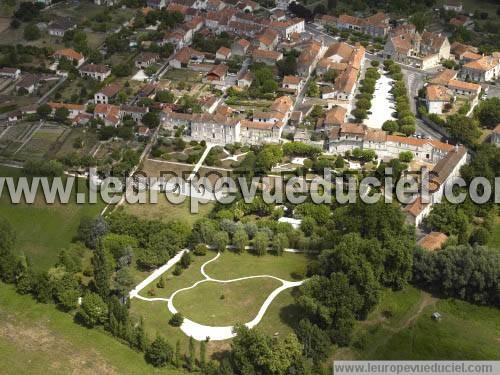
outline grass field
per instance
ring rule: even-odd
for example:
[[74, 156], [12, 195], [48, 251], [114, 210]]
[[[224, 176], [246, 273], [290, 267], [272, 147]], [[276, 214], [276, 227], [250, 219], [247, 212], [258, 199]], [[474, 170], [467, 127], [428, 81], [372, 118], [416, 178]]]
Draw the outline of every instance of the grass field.
[[212, 201], [205, 204], [200, 203], [198, 213], [191, 213], [191, 202], [188, 196], [182, 204], [174, 204], [167, 200], [164, 194], [158, 193], [158, 203], [138, 204], [124, 204], [123, 209], [126, 213], [134, 215], [144, 219], [152, 219], [159, 220], [166, 222], [173, 220], [181, 220], [191, 225], [197, 220], [209, 214], [215, 205]]
[[177, 309], [182, 312], [184, 316], [198, 323], [214, 326], [225, 326], [249, 322], [256, 316], [260, 308], [265, 300], [273, 290], [281, 286], [280, 282], [274, 279], [268, 278], [258, 278], [256, 279], [250, 279], [229, 283], [204, 282], [193, 289], [181, 292], [175, 296], [173, 302]]
[[66, 374], [70, 373], [89, 374], [142, 374], [147, 373], [177, 375], [184, 373], [171, 368], [156, 369], [146, 364], [143, 358], [143, 354], [134, 351], [103, 331], [95, 329], [88, 329], [74, 323], [71, 315], [57, 310], [55, 306], [36, 303], [31, 297], [16, 294], [13, 287], [0, 283], [0, 356], [1, 370], [2, 374]]
[[[95, 204], [76, 204], [76, 195], [74, 191], [69, 204], [63, 205], [59, 203], [46, 204], [40, 193], [33, 204], [12, 204], [9, 198], [4, 195], [0, 196], [0, 215], [6, 217], [15, 230], [17, 238], [16, 249], [30, 257], [35, 268], [40, 269], [47, 269], [55, 263], [59, 252], [70, 244], [76, 234], [81, 219], [85, 217], [95, 217], [105, 207], [102, 202]], [[7, 176], [18, 177], [22, 174], [22, 170], [0, 167], [0, 176], [7, 177]], [[78, 180], [80, 192], [86, 191], [85, 180]]]
[[275, 256], [270, 254], [260, 257], [247, 252], [242, 254], [237, 254], [230, 251], [225, 251], [216, 261], [212, 262], [205, 267], [205, 272], [213, 278], [224, 280], [242, 277], [260, 275], [270, 275], [287, 280], [293, 280], [291, 273], [296, 272], [300, 274], [304, 274], [307, 263], [307, 256], [303, 254], [285, 253], [281, 256]]
[[[491, 360], [500, 358], [500, 316], [497, 309], [473, 305], [466, 302], [451, 299], [447, 300], [440, 300], [416, 289], [409, 287], [399, 292], [385, 291], [379, 304], [366, 321], [357, 324], [354, 336], [353, 347], [335, 350], [335, 359], [350, 359], [393, 360], [397, 359], [420, 360], [430, 359], [441, 360], [460, 360], [487, 359]], [[442, 321], [434, 321], [431, 317], [432, 312], [439, 312], [442, 316]]]

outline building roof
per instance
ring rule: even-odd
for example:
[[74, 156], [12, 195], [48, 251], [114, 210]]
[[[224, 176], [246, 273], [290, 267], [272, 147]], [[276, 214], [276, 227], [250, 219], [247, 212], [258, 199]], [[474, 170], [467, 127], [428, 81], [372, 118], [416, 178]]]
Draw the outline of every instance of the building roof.
[[326, 112], [326, 114], [324, 122], [325, 126], [332, 125], [342, 125], [345, 121], [347, 110], [346, 108], [339, 106], [334, 106], [333, 108]]
[[33, 74], [24, 74], [21, 79], [16, 85], [17, 87], [28, 88], [32, 86], [37, 84], [39, 80], [38, 76], [37, 76]]
[[0, 73], [9, 74], [16, 74], [21, 69], [10, 67], [3, 67], [1, 68], [0, 69]]
[[236, 41], [236, 45], [237, 44], [243, 48], [245, 49], [249, 47], [250, 46], [250, 42], [248, 40], [244, 39], [239, 39]]
[[458, 71], [450, 69], [444, 69], [443, 71], [439, 72], [434, 76], [430, 82], [430, 83], [434, 84], [443, 85], [447, 85], [450, 80], [455, 78], [457, 76], [458, 72]]
[[159, 58], [159, 54], [151, 52], [143, 52], [135, 58], [135, 61], [138, 62], [148, 62], [151, 60], [156, 60]]
[[386, 142], [387, 140], [387, 132], [383, 131], [384, 130], [368, 128], [367, 131], [365, 138], [367, 141], [376, 142]]
[[216, 54], [218, 54], [222, 55], [226, 57], [230, 55], [231, 51], [229, 48], [222, 46], [216, 51]]
[[287, 75], [283, 77], [283, 79], [282, 84], [284, 85], [288, 84], [289, 85], [298, 85], [302, 82], [302, 78], [297, 76], [289, 75]]
[[228, 66], [224, 64], [217, 64], [219, 65], [214, 65], [208, 74], [217, 76], [220, 78], [222, 78], [227, 74], [228, 70]]
[[340, 129], [340, 133], [343, 134], [363, 135], [366, 133], [366, 129], [367, 129], [365, 125], [357, 123], [345, 123], [341, 125]]
[[258, 41], [263, 44], [267, 46], [271, 46], [276, 40], [278, 38], [278, 34], [275, 30], [268, 28], [267, 27], [258, 37]]
[[422, 199], [419, 195], [414, 201], [406, 206], [403, 210], [411, 215], [411, 216], [416, 217], [422, 213], [422, 211], [430, 205], [430, 203], [424, 203], [423, 204]]
[[348, 93], [352, 92], [356, 83], [358, 71], [356, 68], [349, 67], [339, 75], [335, 81], [334, 86], [336, 91], [341, 92]]
[[318, 56], [321, 50], [322, 44], [314, 40], [308, 44], [308, 45], [301, 53], [298, 58], [297, 62], [298, 66], [302, 66], [303, 67], [312, 65], [314, 61]]
[[274, 51], [270, 51], [259, 49], [257, 49], [253, 51], [252, 55], [254, 59], [261, 58], [277, 61], [281, 59], [282, 59], [283, 56], [281, 52]]
[[387, 141], [396, 143], [405, 144], [418, 147], [422, 147], [427, 144], [431, 146], [436, 149], [440, 150], [444, 152], [448, 152], [453, 149], [454, 146], [440, 141], [429, 139], [422, 139], [411, 137], [407, 137], [395, 135], [387, 135]]
[[121, 85], [117, 83], [111, 83], [103, 88], [103, 89], [97, 92], [98, 93], [102, 94], [108, 97], [112, 97], [118, 93], [121, 89]]
[[79, 68], [79, 70], [85, 72], [98, 73], [102, 73], [102, 74], [110, 72], [110, 68], [102, 64], [97, 64], [89, 63], [91, 64], [86, 64]]
[[455, 55], [459, 56], [463, 55], [466, 51], [471, 51], [469, 52], [478, 53], [478, 49], [475, 47], [465, 44], [458, 42], [453, 42], [450, 47], [450, 52]]
[[76, 26], [76, 24], [71, 18], [67, 17], [63, 17], [56, 20], [49, 24], [49, 29], [60, 30], [66, 31]]
[[452, 96], [449, 92], [444, 86], [431, 84], [426, 86], [426, 99], [429, 101], [438, 101], [447, 102], [451, 101], [452, 97]]
[[455, 146], [448, 152], [446, 156], [437, 163], [432, 170], [433, 174], [432, 181], [438, 183], [442, 185], [448, 179], [459, 162], [467, 153], [467, 149], [462, 146]]
[[79, 111], [83, 111], [85, 110], [85, 106], [80, 104], [66, 103], [50, 102], [46, 103], [54, 110], [55, 110], [59, 108], [66, 108], [69, 110]]
[[242, 119], [240, 122], [241, 126], [248, 128], [263, 130], [270, 130], [275, 127], [282, 128], [280, 127], [284, 126], [283, 122], [279, 121], [275, 123], [265, 122], [261, 122], [253, 121], [245, 119]]
[[475, 61], [473, 60], [478, 60], [482, 58], [482, 55], [470, 51], [466, 51], [462, 54], [462, 58], [465, 59]]
[[192, 57], [195, 56], [203, 56], [205, 55], [201, 52], [197, 51], [190, 47], [187, 46], [182, 48], [174, 55], [172, 59], [178, 61], [183, 64], [187, 64]]
[[419, 240], [418, 244], [424, 249], [432, 251], [441, 249], [441, 248], [448, 238], [448, 236], [443, 233], [439, 232], [431, 232], [423, 237], [423, 238]]
[[422, 40], [421, 38], [422, 43], [427, 45], [433, 48], [434, 49], [439, 50], [448, 38], [444, 35], [425, 31], [422, 34]]
[[55, 52], [54, 55], [55, 56], [65, 57], [66, 58], [72, 60], [76, 60], [78, 61], [84, 58], [84, 56], [78, 52], [73, 49], [69, 48], [65, 48], [67, 49], [62, 49]]
[[351, 46], [344, 42], [340, 42], [332, 45], [328, 48], [324, 55], [324, 57], [330, 57], [336, 55], [340, 56], [341, 58], [346, 60], [350, 57], [354, 50], [354, 47]]
[[121, 110], [122, 112], [137, 113], [144, 114], [148, 112], [148, 107], [142, 106], [127, 105], [123, 105], [121, 106]]
[[500, 58], [491, 56], [485, 56], [481, 58], [464, 64], [464, 68], [481, 71], [488, 71], [495, 68], [496, 66], [500, 64]]
[[462, 81], [454, 79], [453, 79], [448, 82], [448, 87], [461, 90], [473, 92], [478, 92], [482, 89], [480, 85], [475, 83]]

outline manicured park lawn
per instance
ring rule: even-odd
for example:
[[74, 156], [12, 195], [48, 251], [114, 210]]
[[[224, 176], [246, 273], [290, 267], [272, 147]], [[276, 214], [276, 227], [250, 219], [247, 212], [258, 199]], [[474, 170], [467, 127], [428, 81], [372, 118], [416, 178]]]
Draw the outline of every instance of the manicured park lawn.
[[[15, 229], [17, 240], [16, 247], [20, 253], [26, 254], [31, 260], [34, 267], [40, 269], [46, 269], [54, 265], [60, 250], [64, 249], [70, 244], [77, 232], [81, 219], [85, 217], [94, 217], [100, 213], [104, 206], [103, 201], [96, 204], [76, 204], [76, 195], [74, 191], [70, 203], [64, 205], [59, 203], [49, 204], [44, 202], [43, 197], [39, 194], [33, 204], [12, 204], [6, 193], [5, 187], [0, 199], [0, 215], [6, 218]], [[18, 177], [22, 175], [22, 170], [0, 167], [0, 176], [7, 177], [7, 176]], [[86, 191], [85, 181], [78, 179], [80, 192]]]
[[251, 321], [257, 314], [260, 308], [265, 300], [273, 290], [281, 286], [280, 282], [274, 279], [268, 278], [257, 278], [238, 281], [230, 283], [218, 283], [210, 281], [199, 284], [196, 288], [178, 293], [174, 298], [173, 302], [177, 310], [186, 317], [198, 323], [215, 326], [227, 326]]
[[269, 254], [260, 257], [248, 252], [240, 254], [230, 251], [226, 251], [216, 261], [212, 262], [205, 267], [205, 272], [213, 278], [218, 279], [225, 280], [249, 276], [262, 275], [270, 275], [291, 281], [294, 280], [291, 273], [295, 272], [304, 275], [307, 263], [307, 256], [303, 254], [291, 253], [284, 253], [282, 257]]
[[1, 374], [66, 374], [70, 373], [89, 374], [140, 374], [149, 373], [174, 375], [183, 373], [172, 368], [156, 369], [146, 364], [142, 353], [136, 352], [101, 330], [95, 329], [88, 329], [74, 323], [71, 315], [60, 311], [53, 305], [38, 304], [29, 296], [23, 296], [16, 294], [12, 286], [0, 283], [0, 358]]

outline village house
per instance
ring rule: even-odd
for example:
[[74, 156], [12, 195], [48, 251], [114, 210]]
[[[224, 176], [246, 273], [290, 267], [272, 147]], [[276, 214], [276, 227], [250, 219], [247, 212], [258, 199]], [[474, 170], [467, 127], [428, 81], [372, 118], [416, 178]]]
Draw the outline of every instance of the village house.
[[207, 81], [211, 82], [215, 81], [222, 82], [224, 81], [227, 75], [228, 70], [228, 66], [224, 64], [217, 64], [219, 65], [214, 65], [211, 70], [207, 73], [206, 77], [205, 77]]
[[130, 116], [136, 123], [138, 123], [143, 120], [142, 119], [145, 114], [149, 112], [149, 108], [147, 107], [140, 106], [126, 105], [122, 105], [120, 109], [120, 115], [122, 119], [126, 116]]
[[225, 3], [220, 0], [207, 0], [205, 3], [205, 9], [208, 11], [217, 12], [221, 10], [225, 7]]
[[249, 41], [245, 39], [238, 39], [232, 43], [231, 48], [231, 54], [237, 56], [245, 56], [250, 45]]
[[425, 203], [420, 195], [413, 203], [408, 204], [404, 209], [409, 223], [415, 226], [420, 226], [424, 219], [430, 212], [434, 204], [441, 203], [444, 194], [445, 186], [455, 178], [459, 176], [461, 167], [467, 163], [468, 155], [467, 149], [462, 146], [452, 146], [445, 156], [439, 160], [433, 168], [429, 178], [429, 185], [430, 184], [428, 201]]
[[140, 55], [135, 58], [135, 66], [139, 69], [144, 69], [150, 66], [155, 63], [159, 58], [159, 54], [150, 52], [142, 52]]
[[290, 39], [291, 35], [295, 33], [302, 34], [305, 30], [305, 24], [304, 19], [300, 18], [295, 18], [282, 21], [274, 21], [270, 20], [265, 22], [266, 26], [271, 28], [278, 32], [283, 39]]
[[460, 78], [467, 80], [469, 79], [473, 81], [482, 82], [493, 81], [500, 77], [500, 57], [490, 56], [484, 56], [480, 58], [480, 59], [468, 62], [461, 67], [460, 74]]
[[28, 93], [31, 94], [35, 91], [38, 86], [39, 82], [39, 78], [37, 75], [31, 74], [26, 74], [22, 75], [20, 80], [16, 83], [15, 87], [16, 91], [23, 90], [24, 90]]
[[278, 43], [278, 34], [275, 30], [271, 29], [267, 28], [269, 29], [266, 29], [258, 35], [256, 40], [258, 48], [262, 50], [266, 50], [271, 51], [275, 49]]
[[360, 18], [344, 14], [340, 15], [335, 22], [335, 26], [340, 29], [352, 30], [371, 35], [371, 36], [376, 37], [384, 38], [387, 34], [390, 28], [389, 23], [390, 17], [383, 12], [379, 12], [366, 18]]
[[0, 69], [0, 77], [5, 77], [13, 79], [18, 79], [21, 74], [21, 70], [17, 68], [5, 67], [1, 68]]
[[446, 0], [443, 4], [443, 9], [447, 11], [453, 11], [458, 13], [462, 11], [462, 4], [460, 1], [456, 0]]
[[250, 70], [247, 70], [240, 72], [237, 78], [237, 86], [240, 87], [250, 87], [253, 81], [253, 75], [251, 71]]
[[425, 97], [427, 108], [428, 113], [433, 114], [443, 114], [443, 109], [447, 104], [451, 104], [454, 98], [451, 92], [443, 86], [439, 85], [435, 85], [431, 84], [426, 86], [426, 95]]
[[98, 91], [94, 94], [94, 103], [97, 104], [108, 104], [110, 101], [112, 99], [118, 94], [121, 89], [121, 85], [117, 83], [113, 83], [106, 86], [102, 89]]
[[163, 9], [166, 5], [166, 0], [147, 0], [147, 7], [154, 9]]
[[89, 77], [96, 80], [100, 81], [104, 81], [105, 79], [111, 75], [111, 69], [104, 65], [100, 64], [96, 64], [90, 63], [92, 64], [86, 64], [80, 67], [79, 70], [81, 76], [85, 77]]
[[289, 75], [283, 77], [282, 86], [282, 88], [291, 93], [295, 95], [299, 93], [302, 89], [304, 85], [304, 81], [301, 77]]
[[456, 95], [466, 96], [473, 99], [478, 96], [481, 91], [481, 85], [470, 82], [466, 82], [456, 79], [458, 71], [450, 69], [445, 69], [438, 73], [431, 79], [430, 84], [440, 85], [444, 86], [450, 90]]
[[[478, 54], [478, 49], [475, 47], [458, 42], [453, 42], [450, 47], [450, 53], [455, 59], [456, 60], [460, 62], [464, 59], [464, 54], [470, 54], [468, 53]], [[481, 57], [481, 54], [477, 56]]]
[[277, 61], [283, 59], [283, 54], [280, 52], [257, 49], [253, 51], [252, 56], [254, 62], [267, 64], [268, 65], [275, 65]]
[[218, 106], [222, 101], [222, 97], [218, 97], [214, 95], [208, 95], [210, 96], [205, 96], [200, 99], [200, 102], [203, 112], [210, 113], [210, 114], [214, 113], [214, 112]]
[[282, 9], [275, 9], [271, 12], [270, 19], [276, 21], [282, 21], [286, 20], [286, 12]]
[[203, 62], [205, 57], [204, 53], [195, 50], [190, 47], [183, 47], [173, 56], [169, 62], [169, 65], [175, 68], [179, 69], [183, 67], [187, 67], [190, 62], [194, 62], [198, 63]]
[[56, 110], [60, 108], [66, 108], [69, 112], [68, 118], [70, 119], [74, 119], [75, 118], [82, 113], [85, 112], [85, 106], [80, 104], [64, 103], [50, 102], [46, 103], [49, 105], [52, 110], [54, 114]]
[[226, 60], [230, 59], [231, 55], [231, 51], [229, 48], [222, 46], [216, 51], [216, 60]]
[[59, 59], [64, 58], [70, 61], [77, 67], [81, 66], [84, 62], [84, 56], [80, 53], [71, 48], [67, 48], [65, 49], [57, 50], [53, 55], [56, 60], [61, 60]]
[[450, 19], [449, 24], [457, 28], [462, 27], [467, 27], [465, 28], [472, 26], [474, 22], [473, 21], [470, 17], [460, 14]]
[[49, 35], [53, 36], [62, 37], [64, 36], [65, 32], [75, 29], [77, 25], [71, 18], [64, 17], [66, 18], [60, 18], [50, 23], [48, 27], [48, 31]]
[[335, 106], [326, 112], [324, 121], [323, 122], [324, 131], [328, 131], [334, 127], [339, 127], [345, 123], [347, 113], [347, 109], [341, 106]]
[[96, 104], [94, 111], [94, 117], [100, 119], [104, 121], [105, 126], [109, 126], [118, 127], [120, 123], [120, 109], [118, 106], [107, 104]]
[[299, 56], [297, 60], [297, 72], [299, 75], [307, 77], [312, 73], [320, 57], [323, 48], [322, 43], [314, 40], [312, 40], [307, 47], [303, 49]]

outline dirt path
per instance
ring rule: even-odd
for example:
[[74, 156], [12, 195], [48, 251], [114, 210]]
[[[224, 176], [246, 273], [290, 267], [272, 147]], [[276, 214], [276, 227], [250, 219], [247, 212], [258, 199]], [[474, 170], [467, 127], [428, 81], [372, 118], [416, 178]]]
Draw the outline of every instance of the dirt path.
[[425, 292], [422, 291], [421, 294], [422, 298], [418, 307], [417, 311], [404, 320], [402, 325], [398, 328], [396, 328], [394, 332], [399, 332], [402, 330], [407, 328], [413, 324], [425, 308], [429, 306], [434, 305], [438, 300], [438, 298], [433, 297], [429, 293]]

